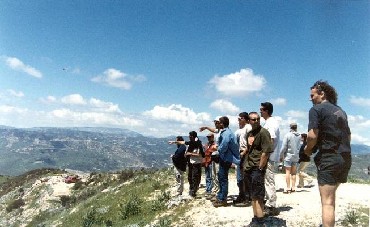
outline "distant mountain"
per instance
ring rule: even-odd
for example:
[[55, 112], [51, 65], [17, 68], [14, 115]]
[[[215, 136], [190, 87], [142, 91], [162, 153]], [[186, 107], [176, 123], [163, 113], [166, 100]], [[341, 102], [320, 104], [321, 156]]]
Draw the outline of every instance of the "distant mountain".
[[351, 144], [352, 153], [355, 154], [370, 154], [370, 146], [363, 145], [357, 144]]
[[[167, 140], [174, 140], [176, 136], [163, 138], [146, 137], [138, 133], [126, 129], [94, 127], [68, 128], [54, 128], [50, 127], [34, 128], [13, 128], [5, 126], [0, 126], [0, 175], [18, 175], [33, 169], [47, 168], [71, 169], [91, 172], [96, 171], [112, 171], [127, 168], [142, 168], [151, 167], [160, 168], [166, 166], [171, 163], [170, 155], [174, 153], [176, 146], [167, 144]], [[352, 144], [352, 150], [353, 154], [360, 155], [370, 154], [370, 147], [364, 145]], [[207, 138], [200, 137], [204, 144]], [[187, 140], [187, 136], [183, 137]]]
[[153, 138], [145, 137], [138, 133], [123, 129], [107, 128], [30, 128], [26, 129], [12, 128], [0, 128], [0, 175], [18, 175], [33, 169], [46, 168], [72, 169], [91, 172], [94, 171], [112, 171], [127, 168], [142, 168], [151, 167], [160, 168], [166, 166], [170, 161], [170, 155], [175, 151], [176, 147], [167, 143], [168, 139], [162, 138]]

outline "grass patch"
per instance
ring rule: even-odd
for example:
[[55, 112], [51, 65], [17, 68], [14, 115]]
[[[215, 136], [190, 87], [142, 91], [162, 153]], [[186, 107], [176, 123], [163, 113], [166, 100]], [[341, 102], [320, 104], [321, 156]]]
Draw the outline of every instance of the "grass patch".
[[350, 205], [346, 211], [344, 218], [341, 222], [342, 225], [345, 226], [368, 226], [369, 220], [369, 208], [363, 207], [355, 207], [352, 205]]
[[[128, 226], [130, 225], [143, 226], [150, 223], [155, 220], [156, 216], [166, 209], [166, 202], [170, 199], [170, 195], [166, 190], [169, 184], [166, 182], [173, 180], [169, 171], [165, 170], [155, 172], [141, 171], [134, 174], [120, 174], [120, 177], [115, 181], [109, 181], [109, 191], [101, 193], [101, 190], [107, 186], [99, 182], [107, 182], [104, 175], [95, 178], [93, 183], [96, 187], [88, 189], [97, 191], [91, 194], [87, 191], [89, 186], [84, 187], [73, 193], [76, 198], [76, 202], [70, 205], [72, 210], [74, 206], [79, 211], [71, 213], [63, 218], [63, 226]], [[164, 218], [159, 226], [167, 226], [171, 221]], [[132, 176], [133, 180], [131, 183], [125, 184], [121, 182], [129, 180], [128, 176]], [[152, 194], [159, 192], [154, 192], [153, 188], [160, 190], [160, 194], [156, 196]], [[81, 195], [85, 199], [80, 199]], [[69, 200], [66, 198], [66, 204]]]

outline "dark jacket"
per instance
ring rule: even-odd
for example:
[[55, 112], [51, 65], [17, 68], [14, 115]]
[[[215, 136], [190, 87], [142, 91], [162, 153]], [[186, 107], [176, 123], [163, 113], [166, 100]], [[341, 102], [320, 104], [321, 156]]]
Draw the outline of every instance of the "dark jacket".
[[172, 157], [172, 161], [175, 167], [182, 171], [186, 171], [187, 158], [185, 157], [186, 147], [186, 146], [182, 144], [183, 145], [178, 145], [178, 147], [175, 153]]

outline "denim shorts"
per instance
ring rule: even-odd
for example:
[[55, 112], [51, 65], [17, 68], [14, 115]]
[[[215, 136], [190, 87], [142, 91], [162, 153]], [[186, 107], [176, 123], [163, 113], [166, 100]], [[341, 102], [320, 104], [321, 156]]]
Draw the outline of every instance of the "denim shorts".
[[338, 183], [343, 183], [347, 182], [348, 175], [351, 165], [352, 160], [351, 157], [351, 153], [349, 152], [342, 153], [340, 154], [332, 152], [320, 152], [315, 156], [314, 160], [317, 168], [317, 177], [319, 185], [324, 185], [326, 184], [331, 185], [335, 185]]
[[296, 162], [288, 161], [284, 160], [284, 166], [287, 167], [297, 166], [298, 163]]
[[263, 200], [265, 196], [265, 189], [264, 182], [265, 174], [266, 170], [260, 170], [256, 167], [254, 167], [246, 172], [247, 179], [249, 187], [249, 191], [251, 199], [254, 200]]

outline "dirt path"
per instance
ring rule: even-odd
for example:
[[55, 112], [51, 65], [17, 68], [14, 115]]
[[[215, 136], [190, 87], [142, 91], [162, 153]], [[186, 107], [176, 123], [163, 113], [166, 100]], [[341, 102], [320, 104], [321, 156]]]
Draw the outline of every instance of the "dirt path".
[[[289, 194], [282, 194], [285, 183], [285, 175], [278, 173], [275, 177], [277, 192], [277, 202], [280, 213], [277, 217], [269, 217], [268, 220], [271, 226], [318, 226], [321, 222], [321, 209], [320, 198], [316, 181], [313, 182], [313, 187], [307, 188], [297, 188], [296, 192]], [[186, 212], [182, 222], [177, 224], [177, 226], [216, 226], [231, 227], [246, 226], [250, 221], [253, 215], [252, 207], [236, 207], [232, 205], [232, 200], [238, 193], [235, 176], [234, 174], [230, 174], [229, 179], [229, 190], [228, 207], [213, 208], [211, 201], [204, 199], [204, 186], [199, 191], [199, 198], [190, 200], [192, 209]], [[336, 226], [341, 226], [341, 222], [350, 208], [359, 206], [370, 208], [370, 185], [354, 184], [347, 183], [340, 186], [337, 192], [336, 219]], [[185, 191], [183, 196], [187, 195], [187, 191]], [[184, 186], [187, 190], [188, 185]], [[204, 183], [204, 178], [201, 182]]]

